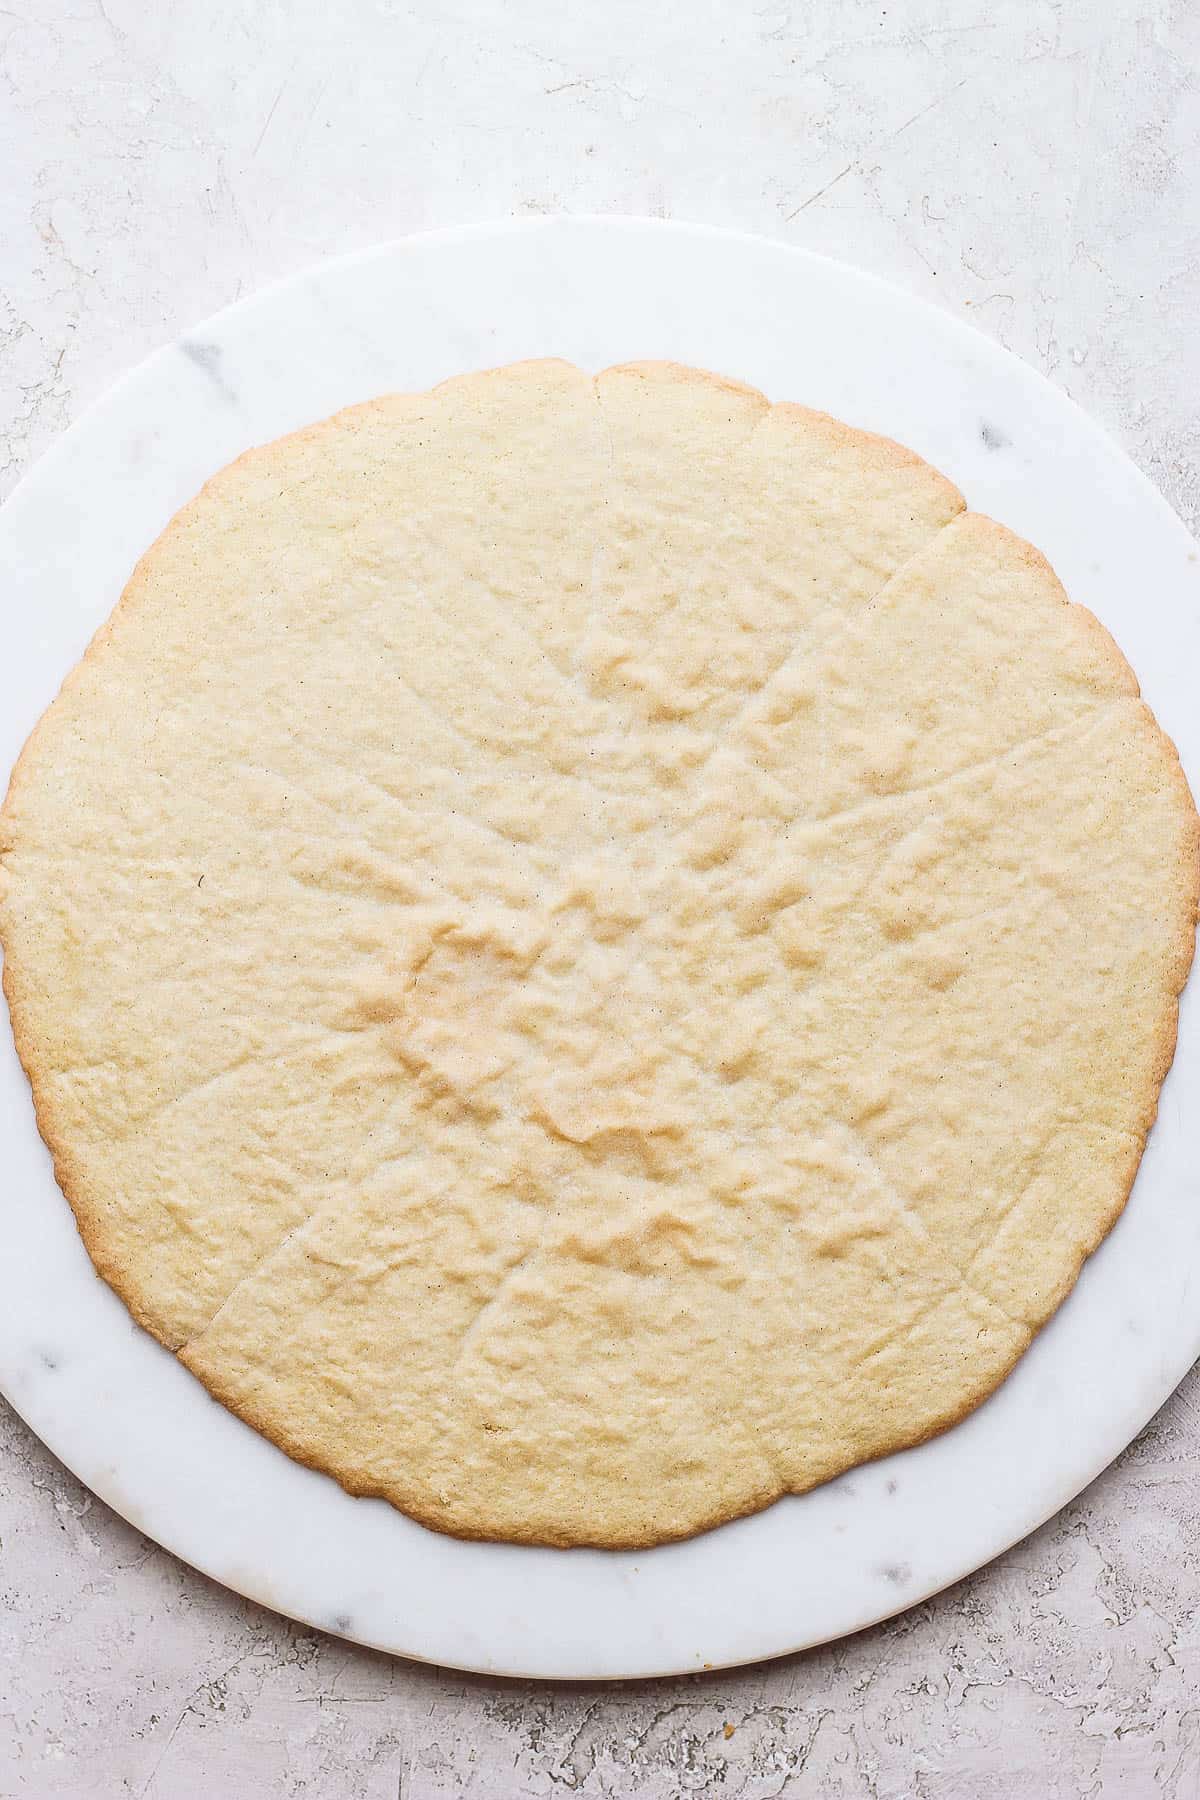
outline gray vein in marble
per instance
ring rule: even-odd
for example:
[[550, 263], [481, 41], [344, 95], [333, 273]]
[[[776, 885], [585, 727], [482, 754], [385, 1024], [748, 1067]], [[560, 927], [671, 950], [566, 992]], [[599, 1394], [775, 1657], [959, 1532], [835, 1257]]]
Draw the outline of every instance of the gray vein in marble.
[[224, 400], [231, 405], [237, 405], [237, 393], [223, 374], [223, 351], [220, 345], [189, 339], [181, 339], [178, 343], [179, 351], [204, 374]]

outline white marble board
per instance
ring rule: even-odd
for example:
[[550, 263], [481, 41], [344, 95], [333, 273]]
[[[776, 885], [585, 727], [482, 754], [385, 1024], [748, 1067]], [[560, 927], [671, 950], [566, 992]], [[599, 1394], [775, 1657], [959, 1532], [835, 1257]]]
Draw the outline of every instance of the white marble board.
[[[735, 1664], [818, 1643], [890, 1615], [976, 1568], [1065, 1504], [1127, 1444], [1200, 1354], [1200, 990], [1192, 983], [1157, 1123], [1128, 1209], [1065, 1305], [994, 1399], [944, 1437], [682, 1545], [626, 1555], [465, 1544], [427, 1532], [380, 1502], [355, 1501], [245, 1428], [135, 1325], [92, 1271], [35, 1130], [29, 1095], [7, 1032], [0, 1043], [0, 1388], [79, 1478], [145, 1533], [221, 1582], [300, 1620], [408, 1656], [476, 1670], [576, 1678], [648, 1675]], [[0, 587], [6, 602], [0, 661], [0, 765], [5, 769], [155, 534], [211, 473], [245, 449], [364, 397], [527, 356], [562, 355], [592, 368], [634, 357], [665, 357], [722, 371], [906, 442], [954, 477], [972, 503], [1032, 539], [1114, 633], [1200, 789], [1200, 562], [1184, 526], [1111, 440], [1040, 376], [950, 316], [858, 272], [763, 240], [653, 221], [548, 218], [423, 236], [320, 267], [220, 314], [144, 363], [59, 441], [0, 512]]]

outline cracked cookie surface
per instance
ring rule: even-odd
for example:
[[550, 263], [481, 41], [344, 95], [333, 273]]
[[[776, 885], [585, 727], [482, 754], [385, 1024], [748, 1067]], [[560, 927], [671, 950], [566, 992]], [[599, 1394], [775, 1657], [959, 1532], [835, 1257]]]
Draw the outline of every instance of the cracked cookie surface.
[[0, 902], [7, 993], [41, 1128], [95, 1264], [140, 1320], [224, 1402], [296, 1457], [449, 1532], [552, 1544], [647, 1545], [700, 1530], [943, 1429], [991, 1393], [1065, 1295], [1128, 1196], [1169, 1061], [1197, 914], [1197, 821], [1179, 765], [1114, 644], [1028, 545], [976, 513], [941, 475], [900, 447], [702, 372], [646, 363], [589, 376], [566, 364], [532, 362], [361, 406], [246, 456], [216, 477], [160, 538], [22, 755], [2, 815]]

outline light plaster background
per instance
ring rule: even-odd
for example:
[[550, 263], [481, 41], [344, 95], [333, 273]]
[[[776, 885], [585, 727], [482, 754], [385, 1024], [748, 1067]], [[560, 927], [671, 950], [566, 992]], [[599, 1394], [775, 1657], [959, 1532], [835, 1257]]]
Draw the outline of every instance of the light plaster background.
[[[793, 0], [642, 0], [448, 0], [5, 0], [0, 10], [0, 492], [113, 379], [152, 348], [231, 300], [314, 259], [430, 226], [539, 211], [624, 211], [739, 226], [852, 260], [962, 313], [1042, 369], [1110, 427], [1193, 527], [1200, 507], [1200, 6], [1171, 0]], [[274, 1796], [392, 1800], [525, 1796], [876, 1796], [883, 1800], [1200, 1793], [1200, 1381], [1191, 1379], [1116, 1467], [1030, 1542], [934, 1602], [845, 1644], [759, 1669], [624, 1688], [571, 1689], [479, 1680], [403, 1664], [303, 1631], [227, 1595], [150, 1545], [81, 1489], [6, 1411], [0, 1418], [0, 1797], [132, 1795], [144, 1800]]]

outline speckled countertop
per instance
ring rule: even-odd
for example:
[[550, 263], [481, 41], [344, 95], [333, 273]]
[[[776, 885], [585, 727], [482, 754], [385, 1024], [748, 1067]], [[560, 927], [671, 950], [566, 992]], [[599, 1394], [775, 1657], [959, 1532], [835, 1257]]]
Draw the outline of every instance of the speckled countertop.
[[[351, 0], [347, 5], [119, 0], [8, 0], [0, 30], [0, 492], [117, 375], [170, 336], [266, 281], [326, 255], [432, 225], [543, 211], [629, 211], [739, 226], [853, 260], [970, 317], [1063, 386], [1113, 430], [1193, 527], [1200, 504], [1200, 144], [1200, 10], [1182, 0], [1115, 0], [1075, 8], [1049, 0], [865, 0], [557, 7], [544, 0]], [[282, 1795], [417, 1800], [456, 1796], [880, 1796], [880, 1800], [1200, 1793], [1200, 1386], [1193, 1377], [1114, 1468], [1035, 1538], [936, 1601], [835, 1647], [753, 1670], [626, 1687], [562, 1688], [475, 1679], [393, 1661], [295, 1627], [218, 1589], [142, 1539], [65, 1474], [11, 1414], [0, 1415], [0, 1797], [133, 1795], [143, 1800]]]

